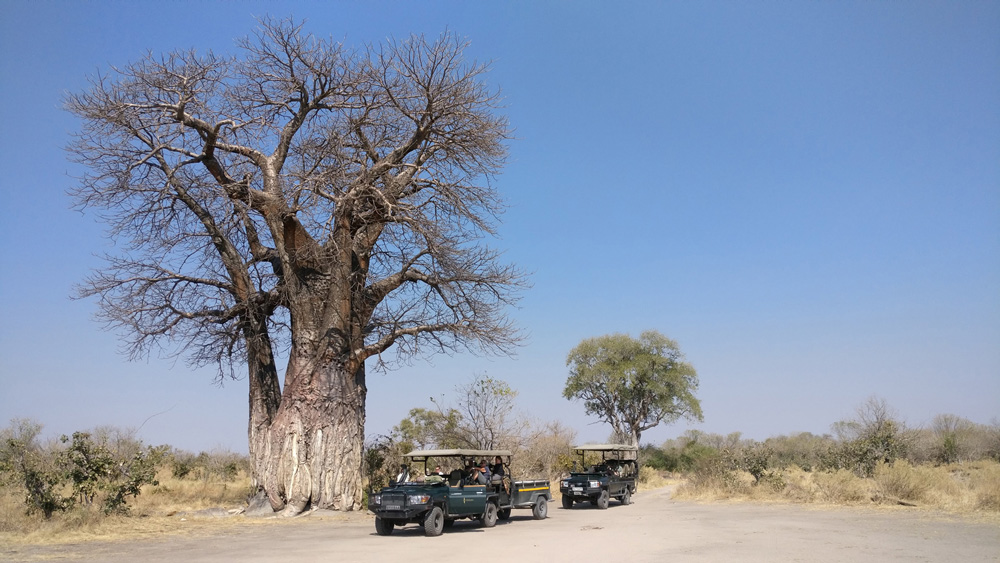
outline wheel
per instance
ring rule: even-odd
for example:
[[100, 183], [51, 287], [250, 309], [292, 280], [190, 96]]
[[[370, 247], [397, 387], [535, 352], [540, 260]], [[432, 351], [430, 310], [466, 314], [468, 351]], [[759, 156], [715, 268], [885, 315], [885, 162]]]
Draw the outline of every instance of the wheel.
[[562, 507], [565, 509], [571, 509], [574, 503], [573, 499], [567, 495], [563, 495], [562, 498]]
[[375, 519], [375, 525], [376, 533], [381, 536], [387, 536], [391, 534], [393, 530], [394, 526], [394, 522], [377, 517]]
[[424, 531], [425, 535], [430, 537], [439, 536], [443, 531], [445, 520], [443, 512], [440, 507], [433, 507], [427, 514], [424, 519]]
[[547, 499], [544, 497], [539, 497], [536, 503], [532, 508], [532, 513], [533, 517], [537, 520], [545, 519], [547, 515]]
[[631, 504], [631, 491], [627, 488], [626, 488], [621, 498], [621, 504], [623, 505], [627, 505]]
[[598, 508], [603, 510], [608, 508], [609, 500], [609, 494], [607, 490], [603, 490], [598, 498], [595, 502], [595, 504]]
[[481, 523], [487, 528], [493, 527], [496, 525], [498, 516], [498, 510], [496, 504], [491, 503], [487, 503], [485, 512], [481, 518]]
[[499, 520], [504, 521], [508, 520], [511, 514], [511, 508], [506, 508], [498, 510], [498, 516]]

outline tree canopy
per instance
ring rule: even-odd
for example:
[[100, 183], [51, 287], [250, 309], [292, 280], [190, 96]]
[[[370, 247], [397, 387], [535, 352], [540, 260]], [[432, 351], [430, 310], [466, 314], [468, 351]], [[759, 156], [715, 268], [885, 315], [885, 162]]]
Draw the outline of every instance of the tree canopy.
[[584, 340], [568, 354], [567, 363], [571, 371], [562, 395], [569, 400], [582, 400], [587, 413], [611, 425], [616, 435], [638, 446], [642, 432], [663, 423], [669, 423], [683, 417], [695, 420], [702, 420], [701, 404], [694, 394], [698, 387], [698, 379], [694, 367], [686, 362], [676, 342], [655, 331], [644, 331], [637, 340], [625, 334], [613, 334]]

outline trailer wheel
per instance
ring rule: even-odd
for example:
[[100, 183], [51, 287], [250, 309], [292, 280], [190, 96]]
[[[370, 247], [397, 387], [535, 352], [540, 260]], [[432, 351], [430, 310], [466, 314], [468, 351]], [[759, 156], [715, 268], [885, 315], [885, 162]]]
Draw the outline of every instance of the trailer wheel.
[[539, 497], [536, 502], [532, 509], [532, 513], [533, 517], [537, 520], [545, 519], [547, 515], [547, 499], [544, 497]]

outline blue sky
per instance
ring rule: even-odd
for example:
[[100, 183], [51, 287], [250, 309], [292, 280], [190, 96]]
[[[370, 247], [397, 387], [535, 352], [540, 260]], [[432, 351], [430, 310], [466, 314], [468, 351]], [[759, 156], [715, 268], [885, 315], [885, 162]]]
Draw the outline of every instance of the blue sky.
[[110, 244], [93, 216], [72, 211], [66, 193], [77, 171], [62, 151], [78, 122], [60, 107], [63, 92], [82, 90], [88, 75], [152, 52], [191, 48], [229, 53], [261, 14], [306, 19], [306, 30], [352, 45], [449, 29], [471, 40], [468, 58], [494, 61], [488, 81], [502, 89], [516, 135], [499, 189], [509, 204], [496, 245], [533, 277], [514, 318], [530, 337], [515, 358], [435, 357], [391, 373], [369, 375], [368, 433], [385, 433], [413, 407], [424, 406], [480, 373], [505, 380], [520, 392], [519, 408], [540, 421], [557, 420], [577, 430], [579, 441], [603, 440], [609, 431], [561, 396], [568, 352], [585, 337], [655, 329], [677, 340], [700, 375], [704, 424], [681, 423], [645, 432], [643, 442], [660, 443], [690, 428], [762, 438], [802, 431], [825, 433], [872, 395], [884, 398], [909, 425], [927, 424], [936, 414], [953, 413], [984, 424], [1000, 416], [1000, 4], [993, 2], [125, 2], [6, 2], [0, 5], [0, 231], [5, 249], [0, 286], [0, 424], [16, 417], [34, 418], [53, 435], [104, 425], [138, 428], [143, 441], [191, 450], [246, 450], [246, 382], [212, 385], [214, 372], [159, 358], [130, 363], [118, 353], [118, 340], [91, 319], [97, 304], [68, 298]]

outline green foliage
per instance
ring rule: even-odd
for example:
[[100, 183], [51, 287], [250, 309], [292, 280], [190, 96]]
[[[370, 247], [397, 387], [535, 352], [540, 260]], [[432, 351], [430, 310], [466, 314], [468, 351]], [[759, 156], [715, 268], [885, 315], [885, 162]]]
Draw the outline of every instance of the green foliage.
[[411, 450], [435, 447], [447, 449], [467, 446], [467, 441], [463, 439], [461, 429], [462, 415], [456, 409], [450, 408], [446, 410], [435, 410], [423, 408], [414, 408], [409, 411], [408, 416], [392, 429], [393, 440], [399, 443], [401, 449]]
[[523, 439], [527, 426], [522, 418], [517, 416], [514, 409], [517, 392], [504, 381], [483, 375], [464, 385], [456, 386], [456, 407], [444, 407], [432, 399], [438, 409], [412, 408], [409, 413], [391, 432], [392, 439], [401, 445], [401, 449], [424, 449], [428, 448], [517, 449]]
[[[98, 492], [106, 482], [110, 479], [115, 462], [107, 448], [93, 442], [89, 433], [75, 432], [72, 436], [72, 443], [61, 454], [61, 462], [67, 469], [68, 476], [72, 482], [74, 494], [83, 505], [90, 506], [93, 502]], [[65, 443], [70, 439], [63, 435], [60, 440]]]
[[378, 436], [367, 441], [364, 447], [362, 460], [363, 466], [363, 475], [368, 480], [367, 491], [377, 491], [388, 485], [397, 473], [400, 456], [413, 449], [396, 441], [390, 436]]
[[[57, 511], [65, 511], [77, 504], [89, 508], [100, 498], [104, 514], [128, 512], [127, 501], [137, 496], [145, 484], [155, 484], [155, 462], [158, 457], [155, 448], [143, 448], [139, 442], [132, 440], [109, 440], [112, 434], [102, 431], [100, 441], [95, 440], [90, 433], [76, 432], [71, 438], [63, 436], [59, 442], [66, 445], [60, 449], [45, 450], [38, 445], [37, 440], [42, 425], [23, 420], [13, 420], [10, 428], [3, 430], [3, 445], [0, 451], [0, 465], [9, 476], [8, 480], [18, 482], [24, 487], [26, 507], [29, 513], [40, 511], [47, 520]], [[68, 490], [72, 492], [67, 497], [63, 493]]]
[[694, 394], [698, 386], [697, 374], [692, 365], [684, 361], [677, 343], [655, 331], [644, 331], [637, 340], [623, 334], [615, 334], [584, 340], [568, 354], [567, 362], [571, 372], [562, 395], [569, 400], [582, 400], [587, 413], [596, 416], [612, 426], [613, 431], [638, 445], [642, 432], [663, 423], [669, 423], [683, 417], [693, 420], [703, 420], [700, 403]]
[[0, 434], [2, 441], [0, 445], [0, 465], [5, 475], [4, 481], [20, 484], [24, 488], [26, 509], [30, 515], [40, 511], [45, 519], [49, 519], [55, 512], [68, 510], [73, 504], [73, 497], [67, 497], [62, 495], [66, 477], [65, 471], [53, 461], [53, 457], [41, 448], [37, 440], [42, 428], [41, 424], [25, 419], [13, 419], [9, 428], [3, 430]]
[[718, 455], [720, 451], [736, 447], [739, 443], [739, 433], [735, 433], [725, 436], [704, 433], [697, 431], [688, 431], [680, 438], [668, 441], [659, 449], [659, 453], [655, 453], [646, 446], [640, 453], [645, 450], [649, 460], [648, 464], [659, 469], [675, 472], [691, 472], [701, 465], [701, 460]]
[[895, 419], [891, 410], [883, 399], [871, 398], [865, 404], [858, 408], [858, 417], [853, 420], [837, 422], [833, 427], [842, 441], [830, 449], [823, 465], [830, 469], [847, 469], [862, 477], [872, 477], [879, 463], [891, 464], [906, 454], [907, 448], [903, 424]]
[[[76, 432], [72, 435], [71, 444], [61, 453], [61, 461], [72, 483], [74, 493], [82, 504], [89, 506], [93, 504], [98, 493], [104, 493], [102, 507], [106, 514], [118, 513], [123, 514], [128, 512], [127, 499], [137, 497], [141, 492], [141, 487], [146, 484], [156, 485], [153, 449], [135, 451], [130, 457], [122, 457], [113, 453], [106, 442], [95, 442], [89, 433]], [[63, 443], [70, 442], [70, 438], [64, 436], [60, 439]]]
[[180, 479], [190, 478], [205, 481], [215, 479], [228, 482], [234, 481], [238, 476], [240, 471], [249, 472], [249, 463], [247, 457], [227, 451], [201, 452], [196, 455], [189, 452], [179, 451], [174, 451], [161, 456], [169, 466], [174, 477]]
[[830, 435], [818, 436], [805, 431], [794, 435], [769, 438], [764, 442], [773, 452], [773, 464], [778, 467], [788, 467], [793, 465], [807, 471], [823, 466], [824, 460], [830, 450], [836, 443]]

